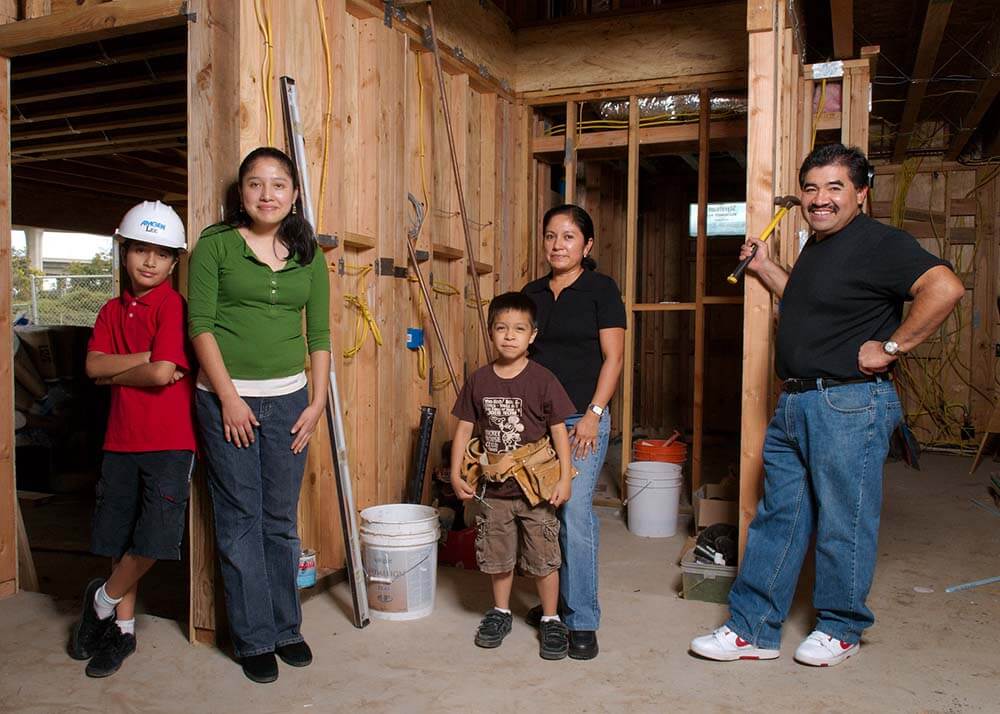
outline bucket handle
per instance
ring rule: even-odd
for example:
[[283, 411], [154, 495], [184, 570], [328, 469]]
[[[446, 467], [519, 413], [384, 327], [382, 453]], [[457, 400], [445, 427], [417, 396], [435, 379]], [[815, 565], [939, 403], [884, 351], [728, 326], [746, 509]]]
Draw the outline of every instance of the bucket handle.
[[367, 570], [363, 568], [366, 579], [371, 583], [392, 585], [397, 580], [405, 576], [425, 562], [431, 556], [431, 551], [429, 551], [423, 558], [405, 571], [392, 578], [374, 576], [368, 573]]
[[[630, 500], [634, 499], [652, 484], [652, 480], [645, 480], [645, 484], [634, 494], [625, 498], [622, 503], [623, 507], [627, 506]], [[633, 479], [636, 481], [641, 481], [644, 479]]]

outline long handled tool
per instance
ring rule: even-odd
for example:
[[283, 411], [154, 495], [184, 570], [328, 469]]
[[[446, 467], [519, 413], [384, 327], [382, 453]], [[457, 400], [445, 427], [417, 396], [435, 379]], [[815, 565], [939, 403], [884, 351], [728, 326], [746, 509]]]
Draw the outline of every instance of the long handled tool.
[[482, 299], [478, 275], [476, 271], [473, 250], [473, 246], [463, 189], [461, 171], [459, 166], [445, 82], [437, 40], [432, 3], [428, 0], [427, 7], [429, 22], [431, 49], [434, 58], [439, 91], [449, 144], [460, 214], [462, 221], [466, 250], [466, 260], [474, 290], [476, 309], [485, 350], [484, 355], [488, 361], [492, 359], [492, 346], [482, 306]]
[[[779, 207], [771, 221], [768, 225], [761, 233], [759, 237], [759, 241], [766, 242], [780, 221], [789, 210], [793, 207], [801, 204], [800, 198], [790, 195], [786, 195], [774, 198], [774, 204]], [[743, 259], [732, 273], [727, 277], [727, 281], [731, 284], [736, 284], [739, 278], [756, 255], [758, 247], [755, 243], [752, 249], [750, 255]]]
[[438, 321], [434, 309], [430, 291], [419, 264], [416, 249], [416, 243], [423, 226], [425, 215], [423, 206], [412, 194], [408, 194], [408, 199], [413, 206], [416, 214], [416, 224], [408, 230], [407, 239], [407, 246], [410, 259], [436, 335], [455, 395], [459, 397], [460, 389], [456, 374], [450, 356], [444, 334]]
[[[370, 623], [367, 587], [361, 557], [359, 532], [342, 416], [342, 411], [331, 344], [331, 358], [328, 393], [325, 413], [334, 458], [333, 462], [337, 485], [339, 510], [344, 536], [347, 571], [353, 600], [353, 625], [361, 629]], [[292, 149], [300, 186], [300, 196], [304, 216], [316, 230], [308, 180], [308, 166], [294, 80], [286, 76], [280, 78], [288, 144]]]

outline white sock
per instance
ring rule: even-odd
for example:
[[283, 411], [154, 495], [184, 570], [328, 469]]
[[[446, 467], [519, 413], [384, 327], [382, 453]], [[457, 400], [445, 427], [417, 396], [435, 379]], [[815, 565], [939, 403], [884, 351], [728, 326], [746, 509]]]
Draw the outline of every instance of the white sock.
[[94, 599], [94, 609], [99, 619], [103, 620], [108, 618], [113, 614], [116, 607], [122, 600], [122, 598], [111, 598], [107, 593], [105, 589], [105, 585], [102, 585], [95, 594]]
[[119, 629], [124, 634], [132, 634], [134, 637], [135, 629], [135, 618], [127, 620], [116, 620], [115, 623]]
[[494, 609], [505, 614], [511, 614], [511, 610], [497, 607], [494, 607]]
[[548, 616], [543, 615], [541, 618], [541, 622], [560, 621], [560, 617], [557, 613], [556, 615]]

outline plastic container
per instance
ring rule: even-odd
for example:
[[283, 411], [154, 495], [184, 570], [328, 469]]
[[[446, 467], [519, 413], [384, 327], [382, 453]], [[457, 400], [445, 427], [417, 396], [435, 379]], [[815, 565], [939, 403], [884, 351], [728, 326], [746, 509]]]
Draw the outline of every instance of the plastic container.
[[645, 461], [659, 461], [673, 463], [686, 463], [687, 451], [687, 445], [683, 442], [676, 440], [668, 444], [666, 440], [637, 439], [633, 444], [633, 453], [634, 461], [640, 462]]
[[438, 510], [428, 506], [404, 504], [391, 504], [367, 508], [361, 511], [360, 538], [363, 564], [367, 583], [369, 605], [373, 618], [388, 620], [409, 620], [425, 617], [433, 611], [436, 588], [437, 551], [439, 534]]
[[680, 493], [683, 485], [682, 468], [680, 464], [655, 461], [642, 461], [629, 463], [626, 473], [626, 501], [628, 517], [628, 528], [633, 534], [642, 537], [670, 537], [676, 533], [677, 527]]
[[682, 578], [682, 596], [686, 599], [718, 603], [727, 603], [729, 592], [737, 573], [737, 567], [733, 566], [699, 563], [695, 561], [693, 550], [687, 552], [681, 560]]

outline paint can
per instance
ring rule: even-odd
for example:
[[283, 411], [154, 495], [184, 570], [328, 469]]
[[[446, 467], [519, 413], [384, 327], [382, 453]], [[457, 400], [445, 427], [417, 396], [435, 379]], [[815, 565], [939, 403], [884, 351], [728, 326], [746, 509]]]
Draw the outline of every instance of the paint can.
[[297, 580], [297, 585], [299, 589], [313, 587], [316, 583], [316, 552], [310, 549], [308, 549], [300, 553]]

